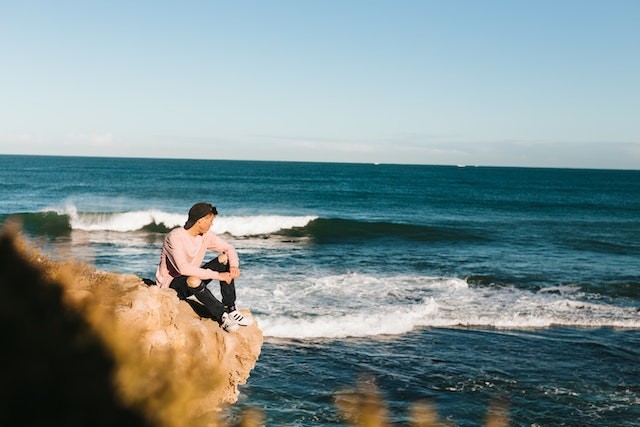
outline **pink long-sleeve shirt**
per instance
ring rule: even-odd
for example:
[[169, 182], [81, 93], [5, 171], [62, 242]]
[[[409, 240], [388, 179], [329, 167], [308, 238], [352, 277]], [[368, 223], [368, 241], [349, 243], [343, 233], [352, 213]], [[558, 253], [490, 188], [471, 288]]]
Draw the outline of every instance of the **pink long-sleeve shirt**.
[[219, 279], [219, 273], [212, 270], [200, 268], [208, 249], [220, 253], [226, 253], [231, 267], [239, 267], [239, 259], [235, 248], [212, 232], [208, 231], [202, 235], [192, 236], [182, 226], [168, 233], [164, 240], [160, 262], [156, 272], [156, 280], [158, 287], [167, 288], [175, 277], [182, 276], [195, 276], [201, 279]]

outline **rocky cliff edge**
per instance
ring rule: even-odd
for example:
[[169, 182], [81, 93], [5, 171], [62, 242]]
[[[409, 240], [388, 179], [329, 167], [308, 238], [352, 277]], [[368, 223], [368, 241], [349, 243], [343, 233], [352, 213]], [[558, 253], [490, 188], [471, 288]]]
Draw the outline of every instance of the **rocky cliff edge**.
[[[30, 366], [44, 363], [48, 370], [62, 369], [65, 375], [56, 375], [46, 381], [70, 381], [69, 374], [98, 371], [99, 367], [78, 370], [55, 361], [60, 357], [52, 355], [64, 346], [81, 347], [86, 354], [87, 342], [103, 348], [110, 365], [109, 376], [116, 403], [143, 416], [150, 424], [168, 426], [217, 424], [217, 414], [222, 405], [237, 402], [238, 386], [246, 382], [259, 357], [263, 336], [256, 322], [233, 333], [225, 333], [214, 320], [200, 317], [188, 301], [180, 301], [174, 291], [146, 285], [137, 276], [108, 273], [74, 261], [53, 261], [36, 251], [28, 249], [15, 233], [4, 230], [2, 236], [0, 271], [2, 288], [8, 292], [0, 309], [4, 323], [3, 330], [11, 349], [3, 358], [12, 358]], [[19, 392], [21, 387], [35, 388], [21, 375], [12, 389], [7, 389], [17, 406], [8, 409], [20, 412]], [[63, 391], [52, 390], [58, 398], [73, 406], [74, 401], [90, 400], [82, 390], [71, 392], [69, 398], [60, 397]], [[65, 323], [58, 326], [60, 316], [75, 323], [71, 326]], [[36, 354], [28, 348], [30, 339], [40, 353]], [[20, 331], [26, 322], [31, 322], [36, 326]], [[67, 365], [75, 363], [72, 356], [66, 355]], [[88, 360], [85, 356], [79, 355], [77, 360]], [[3, 371], [10, 368], [6, 359]], [[30, 304], [20, 310], [21, 304]], [[68, 332], [77, 329], [82, 332]]]

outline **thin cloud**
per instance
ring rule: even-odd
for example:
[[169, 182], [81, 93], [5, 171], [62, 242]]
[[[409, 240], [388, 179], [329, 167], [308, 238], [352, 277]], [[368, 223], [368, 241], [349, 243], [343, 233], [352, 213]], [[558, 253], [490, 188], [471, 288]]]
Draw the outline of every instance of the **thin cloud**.
[[110, 146], [114, 144], [114, 135], [110, 132], [103, 133], [71, 133], [66, 136], [66, 141], [72, 144], [86, 144], [95, 147], [101, 147]]

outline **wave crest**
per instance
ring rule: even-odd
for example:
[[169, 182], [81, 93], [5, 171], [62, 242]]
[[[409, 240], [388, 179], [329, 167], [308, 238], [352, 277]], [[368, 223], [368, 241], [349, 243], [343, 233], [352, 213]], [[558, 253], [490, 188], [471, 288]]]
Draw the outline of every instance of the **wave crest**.
[[[284, 237], [310, 239], [317, 243], [353, 242], [388, 239], [425, 242], [442, 241], [475, 241], [485, 239], [476, 233], [457, 228], [386, 222], [375, 222], [336, 218], [320, 218], [316, 216], [257, 215], [253, 216], [217, 216], [211, 230], [218, 234], [228, 234], [238, 237], [277, 235]], [[20, 218], [26, 230], [35, 234], [63, 235], [75, 230], [92, 232], [99, 231], [127, 233], [139, 231], [165, 233], [176, 227], [184, 225], [187, 219], [187, 214], [178, 214], [155, 209], [120, 212], [81, 212], [73, 205], [68, 205], [62, 209], [14, 215]]]
[[[68, 205], [64, 209], [34, 213], [26, 213], [11, 215], [21, 221], [26, 231], [36, 234], [55, 235], [64, 235], [74, 230], [94, 232], [101, 231], [126, 233], [140, 231], [165, 233], [176, 227], [184, 225], [188, 215], [171, 213], [158, 210], [145, 210], [122, 212], [80, 212], [74, 205]], [[218, 234], [229, 234], [237, 237], [267, 235], [297, 227], [304, 227], [318, 217], [312, 216], [275, 216], [259, 215], [257, 216], [224, 216], [216, 218], [212, 230]]]

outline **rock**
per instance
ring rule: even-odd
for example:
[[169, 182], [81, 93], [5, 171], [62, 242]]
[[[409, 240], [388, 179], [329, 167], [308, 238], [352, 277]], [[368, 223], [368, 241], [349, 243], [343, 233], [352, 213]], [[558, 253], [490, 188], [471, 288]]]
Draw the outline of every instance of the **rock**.
[[[48, 286], [62, 288], [61, 299], [68, 310], [79, 315], [88, 324], [113, 360], [113, 386], [118, 399], [127, 407], [140, 411], [151, 424], [168, 426], [189, 425], [206, 425], [217, 422], [217, 414], [222, 405], [236, 403], [238, 396], [238, 386], [245, 383], [259, 356], [263, 338], [256, 322], [233, 333], [224, 332], [214, 320], [199, 317], [187, 302], [179, 300], [174, 290], [145, 285], [137, 276], [108, 273], [74, 261], [52, 261], [38, 253], [22, 250], [25, 258], [41, 274]], [[250, 318], [251, 312], [243, 311]]]

